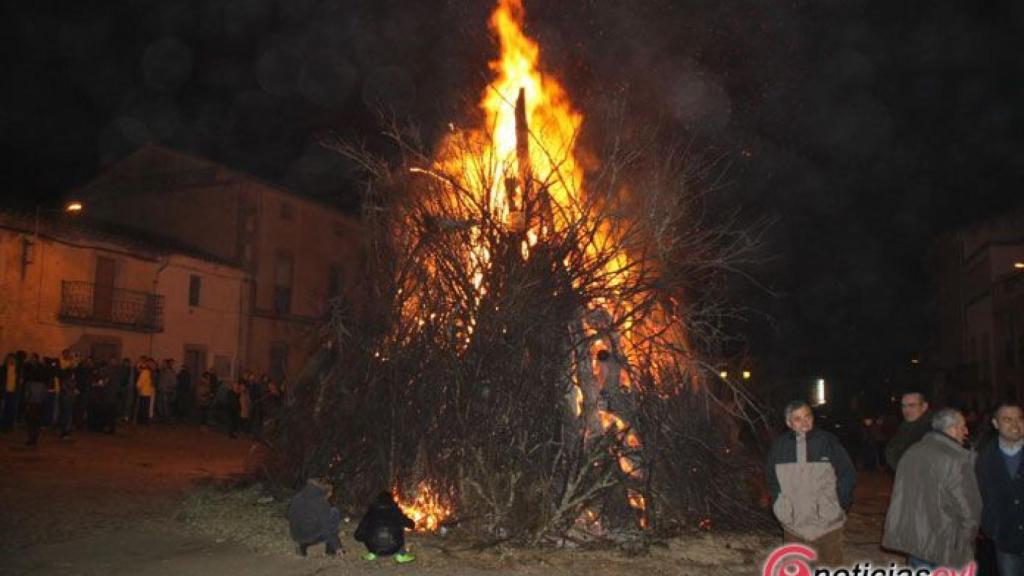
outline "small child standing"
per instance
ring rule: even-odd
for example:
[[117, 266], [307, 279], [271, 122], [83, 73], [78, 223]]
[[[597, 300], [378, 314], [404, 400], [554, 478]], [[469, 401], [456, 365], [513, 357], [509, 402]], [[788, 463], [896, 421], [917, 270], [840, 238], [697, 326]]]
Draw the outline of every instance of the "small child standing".
[[396, 562], [401, 563], [411, 562], [415, 557], [404, 550], [404, 529], [414, 529], [415, 523], [402, 512], [388, 492], [381, 492], [362, 518], [354, 534], [354, 538], [364, 544], [369, 551], [362, 557], [367, 560], [373, 560], [378, 556], [385, 556], [394, 555]]
[[328, 501], [333, 491], [332, 485], [321, 479], [309, 479], [304, 489], [294, 496], [289, 503], [287, 513], [291, 537], [297, 543], [297, 552], [304, 557], [308, 547], [324, 541], [327, 556], [337, 556], [343, 553], [340, 543], [338, 533], [340, 522], [340, 514], [337, 508], [332, 507]]

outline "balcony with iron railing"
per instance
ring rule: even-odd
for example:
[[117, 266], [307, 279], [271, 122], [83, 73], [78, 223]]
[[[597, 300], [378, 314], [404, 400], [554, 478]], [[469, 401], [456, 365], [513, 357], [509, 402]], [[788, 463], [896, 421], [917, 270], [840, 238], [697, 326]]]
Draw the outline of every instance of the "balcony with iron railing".
[[110, 286], [78, 281], [62, 281], [61, 292], [61, 303], [58, 319], [65, 323], [108, 327], [143, 332], [163, 332], [163, 319], [164, 297], [156, 294], [117, 288]]

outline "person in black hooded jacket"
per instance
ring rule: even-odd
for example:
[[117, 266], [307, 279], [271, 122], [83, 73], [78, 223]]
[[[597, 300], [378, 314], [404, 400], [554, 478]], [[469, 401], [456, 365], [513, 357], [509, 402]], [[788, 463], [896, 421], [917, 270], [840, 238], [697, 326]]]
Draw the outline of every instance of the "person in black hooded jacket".
[[371, 560], [378, 556], [395, 555], [396, 560], [400, 562], [406, 562], [412, 559], [412, 555], [405, 553], [404, 529], [414, 529], [415, 523], [402, 512], [388, 492], [381, 492], [362, 518], [354, 534], [354, 538], [365, 545], [368, 551], [364, 558]]

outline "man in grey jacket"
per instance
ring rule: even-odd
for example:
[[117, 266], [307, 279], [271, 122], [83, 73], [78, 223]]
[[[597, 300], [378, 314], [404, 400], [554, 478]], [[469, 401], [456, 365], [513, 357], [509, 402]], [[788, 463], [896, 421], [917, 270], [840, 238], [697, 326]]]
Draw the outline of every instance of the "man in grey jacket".
[[916, 568], [941, 566], [960, 569], [973, 559], [973, 544], [980, 522], [982, 501], [974, 471], [974, 455], [962, 445], [969, 435], [964, 416], [955, 409], [948, 408], [938, 411], [932, 420], [933, 430], [906, 451], [900, 460], [885, 524], [882, 547], [908, 554], [910, 566]]
[[333, 486], [325, 479], [309, 479], [306, 486], [290, 500], [287, 511], [290, 533], [297, 546], [297, 552], [302, 556], [306, 556], [307, 548], [321, 542], [325, 543], [326, 556], [333, 557], [343, 553], [338, 535], [340, 516], [338, 509], [330, 505], [329, 500], [333, 492]]
[[806, 401], [796, 401], [788, 404], [784, 411], [786, 425], [790, 430], [777, 438], [770, 449], [767, 470], [767, 481], [773, 497], [773, 510], [784, 530], [784, 537], [787, 542], [800, 542], [808, 544], [816, 550], [820, 565], [838, 566], [843, 563], [843, 529], [846, 519], [845, 511], [851, 507], [856, 474], [851, 459], [837, 438], [828, 432], [814, 428], [814, 414]]

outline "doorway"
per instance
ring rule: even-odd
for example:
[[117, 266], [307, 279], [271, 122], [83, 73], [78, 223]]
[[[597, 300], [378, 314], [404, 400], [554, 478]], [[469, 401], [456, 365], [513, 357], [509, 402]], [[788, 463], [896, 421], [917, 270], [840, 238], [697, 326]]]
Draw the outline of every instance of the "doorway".
[[114, 285], [116, 277], [116, 260], [107, 257], [97, 256], [94, 277], [93, 310], [94, 317], [99, 320], [111, 320], [113, 313]]
[[205, 346], [195, 345], [186, 345], [184, 349], [184, 355], [183, 364], [188, 370], [194, 383], [207, 368], [207, 351]]

